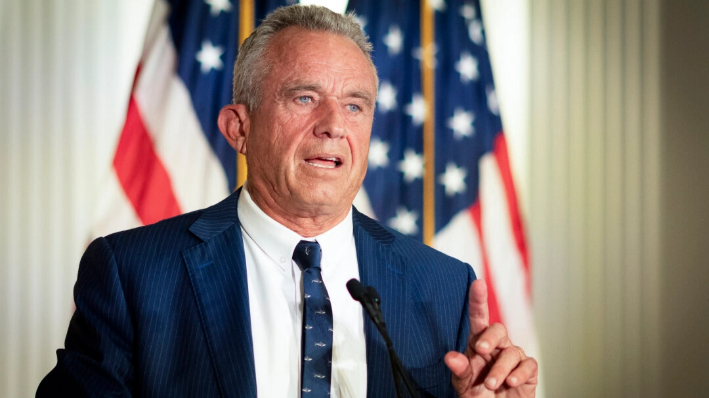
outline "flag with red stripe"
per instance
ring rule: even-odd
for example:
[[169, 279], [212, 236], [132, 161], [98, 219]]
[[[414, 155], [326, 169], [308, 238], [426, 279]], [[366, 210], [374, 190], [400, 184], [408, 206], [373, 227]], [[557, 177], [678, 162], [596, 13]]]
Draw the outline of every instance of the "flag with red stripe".
[[[433, 11], [432, 28], [422, 26], [420, 4], [404, 0], [350, 0], [348, 8], [359, 15], [361, 25], [374, 44], [374, 59], [381, 81], [370, 146], [368, 174], [356, 203], [365, 211], [385, 224], [405, 234], [423, 240], [424, 220], [424, 196], [430, 194], [434, 202], [435, 233], [433, 246], [472, 265], [478, 276], [488, 282], [489, 304], [492, 321], [505, 323], [513, 340], [532, 355], [539, 356], [538, 346], [532, 317], [530, 267], [523, 222], [510, 168], [509, 158], [498, 107], [479, 0], [423, 0]], [[433, 55], [434, 92], [432, 98], [424, 96], [421, 65], [426, 50]], [[435, 189], [429, 193], [424, 191], [424, 153], [433, 150]], [[430, 117], [427, 106], [430, 101], [433, 106], [434, 148], [424, 149], [424, 125]], [[422, 32], [430, 28], [435, 39], [427, 50], [421, 43]]]
[[240, 3], [234, 0], [156, 0], [130, 97], [126, 118], [118, 142], [107, 184], [101, 192], [92, 234], [98, 236], [124, 229], [153, 223], [168, 217], [208, 206], [224, 198], [236, 187], [236, 154], [217, 129], [217, 118], [220, 108], [231, 102], [232, 68], [239, 44], [239, 27], [244, 17], [259, 20], [276, 7], [287, 4], [287, 0], [260, 0], [251, 5], [256, 17], [240, 15]]

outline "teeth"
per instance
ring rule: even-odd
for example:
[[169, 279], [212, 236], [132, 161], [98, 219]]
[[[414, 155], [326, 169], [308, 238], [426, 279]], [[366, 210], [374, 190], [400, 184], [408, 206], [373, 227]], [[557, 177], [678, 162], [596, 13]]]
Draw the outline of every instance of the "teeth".
[[332, 162], [335, 165], [330, 165], [326, 164], [311, 162], [313, 161], [307, 161], [305, 162], [313, 166], [322, 168], [333, 169], [339, 166], [342, 162], [336, 157], [321, 157], [319, 158], [313, 158], [313, 160], [317, 160], [326, 161]]
[[332, 169], [336, 167], [334, 166], [330, 166], [314, 163], [310, 162], [306, 162], [309, 164], [316, 167]]

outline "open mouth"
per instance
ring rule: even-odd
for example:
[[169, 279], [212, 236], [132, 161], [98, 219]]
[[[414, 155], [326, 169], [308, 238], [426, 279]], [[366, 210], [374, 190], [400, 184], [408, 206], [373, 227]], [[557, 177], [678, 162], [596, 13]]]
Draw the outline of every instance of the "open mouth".
[[340, 166], [342, 163], [341, 159], [337, 157], [315, 157], [304, 160], [309, 164], [316, 167], [330, 169], [334, 169]]

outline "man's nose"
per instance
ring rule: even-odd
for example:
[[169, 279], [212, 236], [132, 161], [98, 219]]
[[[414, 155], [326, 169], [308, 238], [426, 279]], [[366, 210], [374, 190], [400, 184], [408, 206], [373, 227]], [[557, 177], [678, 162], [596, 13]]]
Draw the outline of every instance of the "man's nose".
[[347, 129], [344, 111], [336, 99], [328, 98], [322, 102], [318, 110], [320, 112], [318, 121], [315, 127], [315, 135], [319, 137], [322, 136], [327, 136], [330, 138], [341, 138], [347, 136]]

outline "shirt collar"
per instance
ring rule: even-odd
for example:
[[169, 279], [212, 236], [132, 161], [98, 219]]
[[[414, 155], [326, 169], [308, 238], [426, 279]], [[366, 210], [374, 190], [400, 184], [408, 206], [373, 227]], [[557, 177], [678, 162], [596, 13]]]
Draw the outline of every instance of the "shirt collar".
[[322, 252], [321, 269], [336, 266], [340, 261], [343, 252], [342, 248], [354, 239], [353, 233], [352, 208], [344, 219], [333, 228], [313, 238], [305, 238], [274, 220], [265, 213], [257, 206], [244, 185], [239, 198], [237, 208], [240, 224], [244, 231], [256, 244], [263, 252], [284, 270], [291, 265], [292, 255], [298, 243], [302, 240], [315, 240], [320, 244]]

